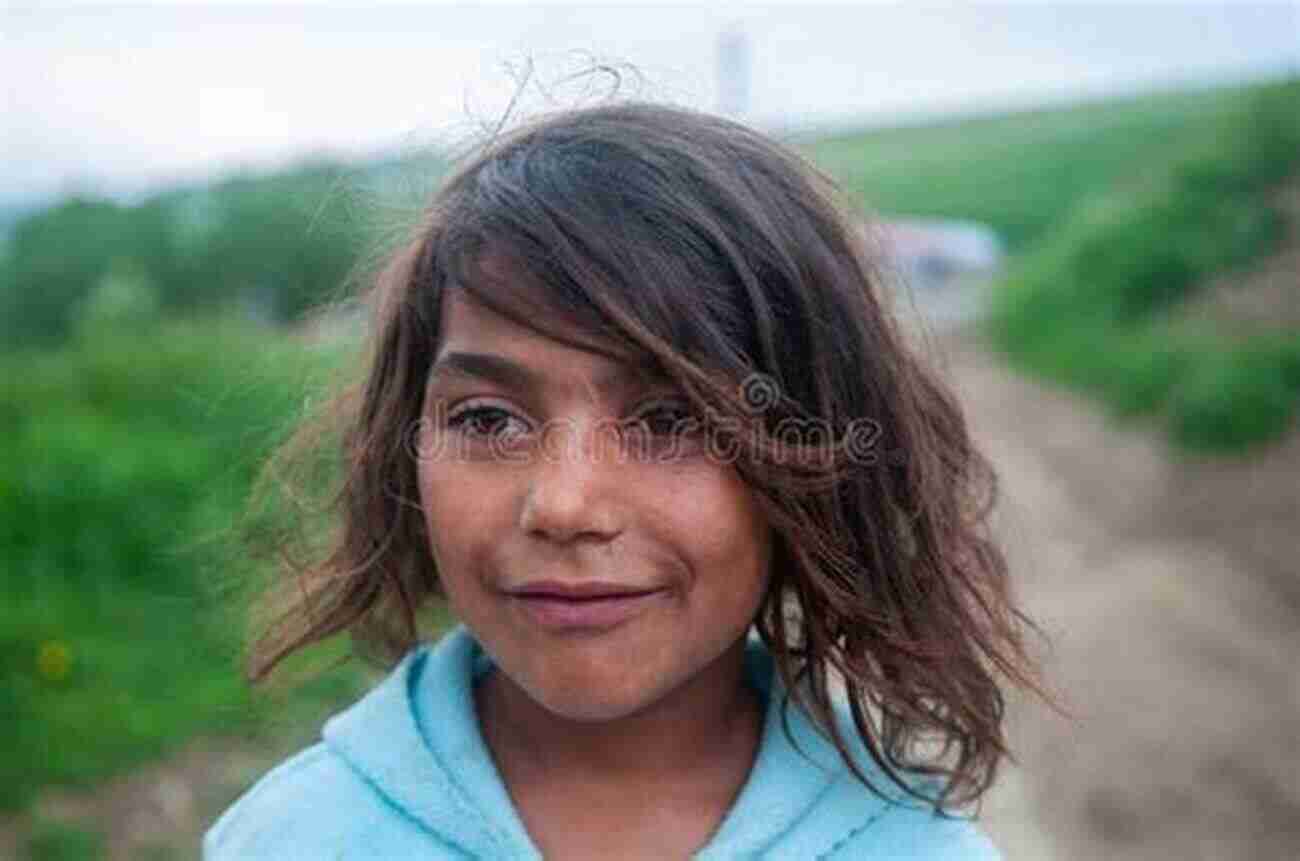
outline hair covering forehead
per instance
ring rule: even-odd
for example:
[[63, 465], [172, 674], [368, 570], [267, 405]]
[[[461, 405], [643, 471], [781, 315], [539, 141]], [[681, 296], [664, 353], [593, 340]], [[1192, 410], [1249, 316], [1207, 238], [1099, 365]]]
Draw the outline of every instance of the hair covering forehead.
[[499, 246], [483, 248], [464, 268], [469, 271], [450, 280], [447, 287], [478, 305], [542, 336], [571, 347], [627, 362], [644, 362], [646, 352], [605, 319], [598, 309], [583, 299], [581, 291], [562, 292], [543, 279], [529, 272], [516, 256]]
[[753, 282], [747, 295], [740, 276], [769, 260], [749, 253], [760, 233], [742, 212], [751, 197], [720, 144], [721, 134], [704, 119], [677, 112], [644, 109], [612, 110], [554, 118], [490, 146], [451, 183], [446, 199], [444, 229], [437, 254], [450, 283], [459, 283], [487, 307], [547, 337], [566, 342], [599, 343], [641, 365], [683, 366], [700, 362], [734, 369], [751, 364], [742, 357], [760, 355], [752, 317], [762, 282]]

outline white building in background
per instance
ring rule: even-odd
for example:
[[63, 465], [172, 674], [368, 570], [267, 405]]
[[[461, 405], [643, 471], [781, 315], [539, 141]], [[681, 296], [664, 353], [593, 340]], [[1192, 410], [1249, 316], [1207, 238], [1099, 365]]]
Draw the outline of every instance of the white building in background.
[[750, 108], [751, 55], [749, 38], [741, 25], [736, 24], [719, 33], [716, 44], [717, 110], [722, 115], [737, 118], [745, 116]]
[[1005, 254], [1003, 245], [994, 231], [984, 225], [967, 221], [911, 219], [884, 219], [871, 228], [870, 240], [873, 246], [887, 255], [895, 277], [890, 279], [893, 288], [904, 301], [898, 306], [901, 319], [910, 326], [936, 331], [953, 329], [971, 322], [985, 313], [990, 296], [990, 288], [1002, 266]]
[[899, 271], [907, 283], [919, 289], [930, 290], [942, 288], [957, 280], [990, 278], [1001, 265], [1005, 253], [1002, 243], [991, 228], [974, 222], [953, 220], [889, 219], [880, 224], [881, 236]]

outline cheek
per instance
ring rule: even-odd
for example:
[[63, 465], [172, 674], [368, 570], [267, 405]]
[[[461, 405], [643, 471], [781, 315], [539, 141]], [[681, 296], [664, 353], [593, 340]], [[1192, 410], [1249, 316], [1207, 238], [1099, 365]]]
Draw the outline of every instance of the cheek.
[[[466, 474], [468, 468], [462, 465], [435, 463], [422, 466], [419, 472], [420, 502], [431, 555], [444, 589], [453, 601], [466, 592], [472, 572], [483, 568], [488, 561], [488, 555], [506, 535], [509, 528], [508, 505], [500, 488], [487, 477]], [[466, 493], [467, 486], [475, 488], [472, 495]]]
[[665, 521], [687, 554], [699, 581], [693, 586], [704, 594], [729, 594], [741, 601], [765, 590], [771, 551], [771, 531], [764, 514], [747, 486], [736, 476], [720, 472], [714, 467], [697, 477], [688, 488], [681, 488], [664, 501], [663, 512]]

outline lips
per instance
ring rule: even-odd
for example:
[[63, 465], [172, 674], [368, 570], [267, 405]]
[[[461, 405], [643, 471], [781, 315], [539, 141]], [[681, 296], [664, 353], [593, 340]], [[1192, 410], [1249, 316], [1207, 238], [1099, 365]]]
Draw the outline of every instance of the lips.
[[664, 589], [637, 587], [616, 583], [588, 582], [569, 584], [553, 581], [545, 581], [528, 584], [508, 592], [513, 601], [534, 623], [551, 630], [602, 630], [616, 626], [651, 608], [665, 593]]
[[532, 582], [511, 590], [510, 594], [521, 597], [560, 599], [576, 601], [645, 595], [659, 590], [654, 587], [645, 587], [602, 581], [585, 581], [573, 583], [547, 580]]

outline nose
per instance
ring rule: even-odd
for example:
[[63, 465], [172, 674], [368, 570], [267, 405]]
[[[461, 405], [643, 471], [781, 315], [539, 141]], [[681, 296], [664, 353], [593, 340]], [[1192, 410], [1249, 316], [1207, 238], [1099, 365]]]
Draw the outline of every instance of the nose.
[[526, 533], [558, 542], [568, 542], [584, 538], [603, 541], [611, 539], [622, 531], [622, 517], [615, 491], [619, 486], [619, 454], [617, 429], [606, 422], [560, 422], [544, 430], [539, 452], [535, 453], [520, 516], [520, 526]]

